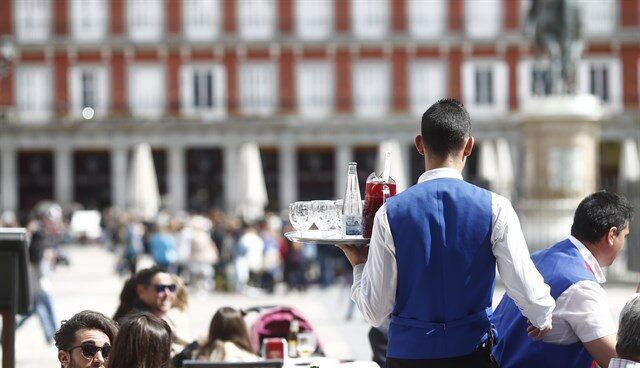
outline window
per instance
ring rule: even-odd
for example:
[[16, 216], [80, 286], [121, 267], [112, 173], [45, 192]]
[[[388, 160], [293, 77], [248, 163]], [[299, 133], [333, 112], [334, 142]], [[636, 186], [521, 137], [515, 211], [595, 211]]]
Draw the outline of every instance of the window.
[[213, 40], [219, 35], [221, 27], [220, 20], [221, 9], [219, 0], [183, 0], [183, 17], [184, 35], [186, 39], [191, 40], [200, 41]]
[[16, 68], [16, 107], [21, 120], [26, 121], [40, 121], [49, 118], [51, 114], [52, 102], [52, 78], [51, 71], [48, 67], [42, 66], [20, 66]]
[[387, 0], [351, 0], [351, 8], [353, 31], [356, 36], [362, 38], [379, 38], [383, 37], [387, 34], [389, 27], [389, 20], [390, 8]]
[[277, 97], [277, 73], [274, 65], [267, 62], [250, 62], [240, 66], [240, 102], [242, 113], [250, 115], [267, 115], [272, 114], [276, 111]]
[[622, 106], [622, 82], [620, 60], [613, 58], [593, 58], [591, 59], [584, 59], [581, 63], [578, 78], [580, 91], [598, 96], [605, 107], [612, 109], [620, 109]]
[[155, 118], [159, 117], [164, 113], [165, 101], [165, 73], [163, 68], [159, 66], [147, 65], [136, 65], [129, 68], [128, 91], [129, 107], [131, 112], [134, 116]]
[[298, 110], [301, 115], [308, 117], [325, 117], [331, 113], [333, 105], [333, 96], [334, 86], [333, 69], [328, 62], [317, 61], [319, 62], [302, 62], [297, 65], [297, 71], [296, 86]]
[[275, 4], [274, 0], [238, 0], [237, 7], [238, 7], [239, 29], [240, 36], [246, 39], [268, 39], [274, 36], [275, 30]]
[[226, 101], [225, 97], [226, 85], [226, 76], [224, 68], [220, 65], [206, 65], [200, 66], [186, 65], [181, 67], [181, 80], [180, 84], [181, 92], [181, 103], [183, 115], [192, 116], [213, 117], [225, 116], [226, 108]]
[[618, 1], [614, 0], [581, 0], [579, 3], [582, 13], [582, 24], [585, 34], [589, 36], [596, 35], [610, 35], [616, 30]]
[[390, 72], [388, 64], [385, 62], [365, 61], [367, 62], [359, 62], [355, 64], [353, 69], [354, 103], [354, 108], [356, 115], [365, 117], [382, 116], [386, 114], [389, 110], [390, 90]]
[[70, 1], [71, 23], [71, 29], [74, 39], [78, 41], [99, 41], [105, 38], [107, 30], [107, 5], [106, 0], [85, 0], [81, 1]]
[[502, 61], [468, 61], [463, 63], [463, 99], [470, 112], [477, 114], [501, 114], [506, 112], [508, 107], [508, 71], [506, 63]]
[[446, 97], [446, 69], [444, 63], [439, 61], [414, 61], [410, 64], [409, 77], [410, 99], [412, 113], [418, 116], [422, 115], [426, 110], [430, 106], [438, 100], [442, 98]]
[[24, 43], [39, 42], [45, 41], [49, 38], [51, 30], [51, 4], [50, 0], [21, 0], [12, 2], [15, 7], [15, 28], [17, 40]]
[[490, 38], [499, 36], [502, 26], [502, 4], [501, 0], [466, 0], [464, 4], [465, 14], [465, 21], [467, 36], [474, 38]]
[[443, 34], [446, 26], [447, 9], [448, 3], [443, 0], [409, 0], [407, 6], [409, 31], [412, 36], [418, 38], [434, 38]]
[[129, 37], [134, 41], [157, 41], [161, 39], [163, 33], [164, 13], [164, 0], [127, 0], [127, 20]]
[[105, 67], [72, 67], [69, 73], [69, 81], [71, 109], [71, 114], [75, 116], [81, 116], [83, 109], [89, 107], [93, 109], [96, 116], [103, 116], [107, 113], [109, 93], [107, 71]]
[[521, 60], [518, 65], [518, 92], [519, 104], [522, 105], [528, 101], [532, 96], [543, 96], [550, 95], [552, 92], [551, 76], [549, 68], [549, 63], [545, 61]]
[[296, 27], [298, 35], [302, 38], [309, 39], [322, 39], [328, 37], [332, 31], [333, 9], [333, 0], [297, 0], [295, 4], [296, 20]]

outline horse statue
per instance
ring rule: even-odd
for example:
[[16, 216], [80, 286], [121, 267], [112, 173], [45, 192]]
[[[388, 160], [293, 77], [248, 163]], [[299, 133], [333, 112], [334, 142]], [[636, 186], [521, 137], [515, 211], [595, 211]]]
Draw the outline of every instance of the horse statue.
[[538, 50], [538, 58], [541, 51], [546, 52], [550, 61], [551, 91], [555, 94], [567, 94], [576, 92], [576, 70], [583, 50], [581, 12], [579, 0], [531, 0], [531, 5], [529, 9], [525, 23], [525, 35], [532, 36], [535, 45]]

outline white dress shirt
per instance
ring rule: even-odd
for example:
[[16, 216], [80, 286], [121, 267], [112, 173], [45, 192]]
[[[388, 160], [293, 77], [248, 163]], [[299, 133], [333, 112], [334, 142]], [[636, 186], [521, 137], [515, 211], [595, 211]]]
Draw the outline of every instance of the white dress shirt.
[[[492, 233], [491, 238], [492, 250], [497, 262], [497, 266], [508, 294], [533, 325], [542, 329], [549, 327], [555, 303], [549, 293], [550, 289], [532, 262], [517, 216], [509, 200], [492, 192]], [[386, 205], [383, 205], [376, 214], [370, 244], [368, 258], [366, 263], [355, 266], [353, 270], [354, 280], [351, 292], [351, 297], [367, 321], [374, 326], [378, 326], [386, 320], [394, 309], [397, 284], [397, 266], [395, 256], [395, 245], [387, 218]], [[427, 171], [420, 176], [418, 183], [439, 178], [452, 178], [463, 180], [461, 172], [450, 168], [440, 168]]]
[[586, 264], [594, 275], [597, 282], [586, 280], [575, 283], [565, 290], [556, 300], [556, 307], [552, 315], [553, 328], [543, 339], [546, 343], [569, 344], [577, 342], [588, 342], [617, 333], [617, 327], [609, 309], [608, 295], [600, 284], [606, 281], [603, 271], [590, 251], [575, 237], [570, 236], [569, 240], [579, 251]]
[[608, 368], [640, 368], [640, 362], [636, 362], [624, 359], [616, 358], [614, 358], [610, 360], [610, 362]]

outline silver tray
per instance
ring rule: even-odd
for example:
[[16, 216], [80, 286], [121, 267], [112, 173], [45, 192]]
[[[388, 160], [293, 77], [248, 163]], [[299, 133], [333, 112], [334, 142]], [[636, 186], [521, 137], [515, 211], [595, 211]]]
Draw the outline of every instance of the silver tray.
[[307, 230], [303, 231], [296, 231], [288, 232], [284, 234], [289, 240], [297, 242], [334, 245], [342, 244], [346, 244], [360, 246], [364, 246], [369, 244], [371, 238], [364, 238], [361, 236], [343, 235], [339, 230], [331, 230], [323, 232], [319, 230]]

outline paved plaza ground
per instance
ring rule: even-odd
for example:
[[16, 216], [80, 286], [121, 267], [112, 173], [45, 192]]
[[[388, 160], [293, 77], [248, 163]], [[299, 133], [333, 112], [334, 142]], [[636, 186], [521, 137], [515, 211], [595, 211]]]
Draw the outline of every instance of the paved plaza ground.
[[[206, 334], [211, 317], [219, 307], [226, 305], [242, 308], [259, 305], [287, 305], [296, 307], [308, 318], [315, 327], [326, 354], [331, 357], [349, 359], [370, 359], [371, 353], [367, 339], [368, 326], [357, 310], [350, 321], [345, 320], [349, 297], [347, 288], [337, 286], [325, 289], [312, 288], [305, 292], [286, 292], [282, 290], [270, 295], [257, 292], [248, 295], [225, 293], [199, 294], [191, 296], [188, 314], [190, 330], [193, 337]], [[53, 277], [53, 290], [52, 297], [57, 318], [63, 320], [84, 309], [92, 309], [112, 316], [117, 306], [119, 293], [124, 280], [114, 274], [116, 259], [114, 255], [96, 246], [71, 246], [66, 249], [72, 264], [68, 267], [59, 267]], [[38, 319], [34, 315], [18, 332], [16, 338], [16, 360], [18, 368], [58, 367], [55, 346], [46, 344]], [[609, 295], [612, 314], [617, 317], [625, 302], [635, 289], [635, 284], [614, 284], [605, 286]], [[503, 289], [499, 287], [493, 300], [499, 300], [503, 293]]]

